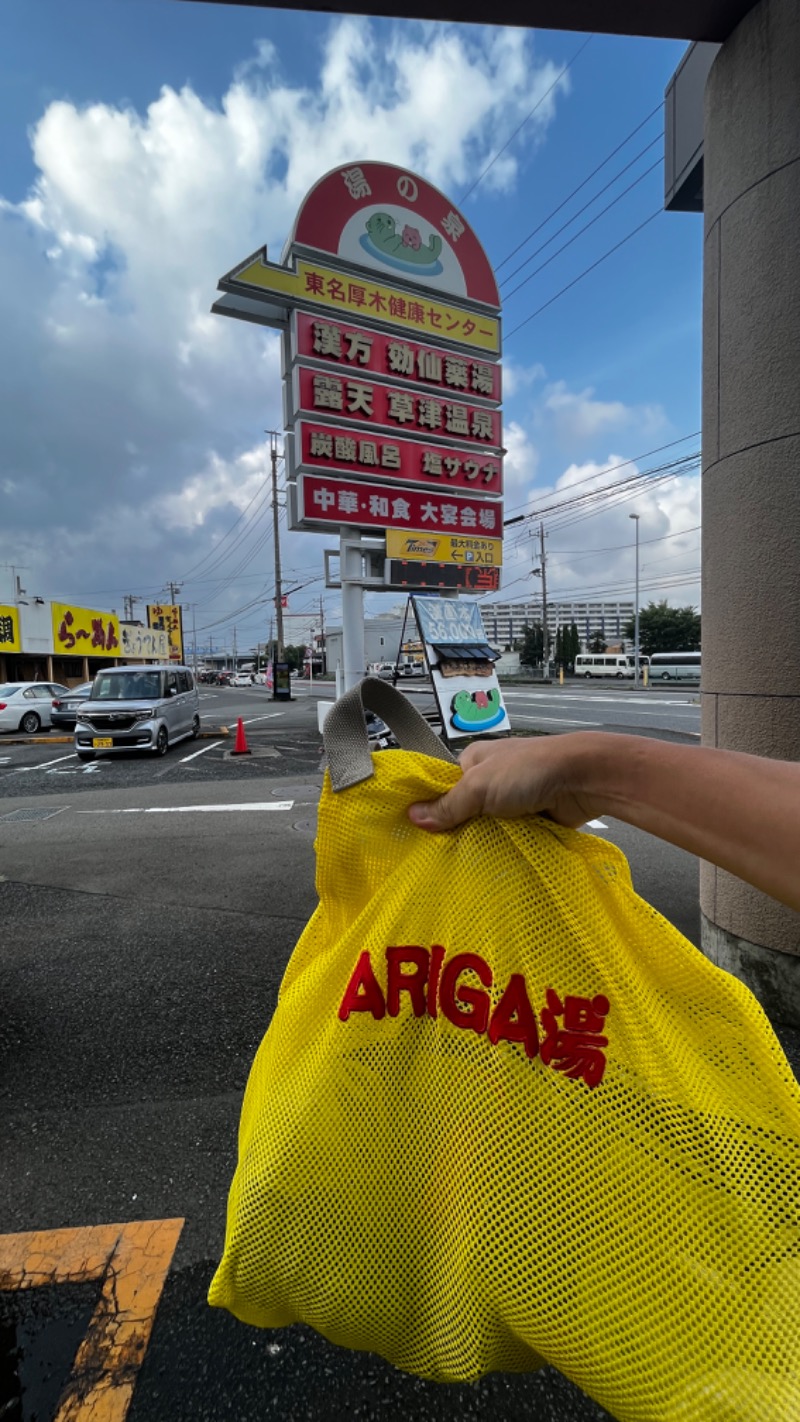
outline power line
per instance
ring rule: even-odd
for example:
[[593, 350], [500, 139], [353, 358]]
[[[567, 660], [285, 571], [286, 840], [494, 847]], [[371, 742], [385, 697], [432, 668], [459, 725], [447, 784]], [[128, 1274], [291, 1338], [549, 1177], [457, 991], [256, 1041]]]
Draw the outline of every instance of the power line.
[[601, 163], [596, 166], [588, 176], [549, 213], [539, 224], [526, 235], [508, 255], [495, 265], [496, 272], [509, 261], [570, 202], [613, 157], [658, 113], [663, 109], [663, 99], [627, 136], [617, 147], [613, 149]]
[[[579, 209], [506, 277], [501, 285], [506, 285], [552, 242], [586, 211], [643, 156], [655, 146], [663, 142], [663, 134], [659, 134], [655, 139], [644, 148], [602, 188]], [[559, 252], [565, 250], [567, 246], [590, 227], [607, 212], [663, 161], [660, 155], [658, 160], [589, 222], [572, 238], [560, 248]], [[509, 298], [526, 283], [522, 282], [509, 293]], [[533, 273], [526, 280], [530, 280]]]
[[[632, 464], [674, 447], [679, 444], [700, 436], [702, 431], [698, 430], [633, 457], [628, 460], [613, 464], [573, 482], [567, 487], [571, 490], [606, 473], [613, 473]], [[523, 504], [515, 506], [505, 511], [515, 513], [518, 509], [527, 507], [534, 500], [530, 499]], [[522, 521], [515, 518], [514, 522]]]
[[247, 504], [230, 527], [215, 546], [194, 563], [183, 576], [183, 581], [189, 581], [192, 573], [211, 557], [217, 554], [220, 548], [245, 516], [255, 500], [266, 487], [267, 481], [266, 477]]
[[586, 48], [594, 35], [590, 34], [567, 63], [499, 150], [493, 156], [487, 165], [473, 183], [459, 198], [458, 205], [462, 206], [468, 197], [473, 193], [496, 162], [507, 149], [523, 128]]
[[[605, 597], [611, 600], [620, 600], [621, 596], [632, 594], [634, 590], [634, 582], [623, 581], [601, 585], [574, 585], [549, 591], [549, 602], [569, 602], [598, 601]], [[695, 585], [699, 580], [701, 571], [699, 567], [659, 578], [640, 580], [640, 589], [650, 592], [665, 591], [669, 592], [675, 588]], [[500, 603], [506, 600], [505, 593], [518, 582], [530, 579], [532, 573], [528, 572], [514, 580], [498, 593], [485, 594], [481, 601], [490, 596], [499, 598]], [[524, 601], [541, 602], [541, 595], [531, 587], [531, 596]], [[488, 609], [496, 604], [486, 603]]]
[[655, 162], [630, 184], [598, 213], [535, 269], [531, 272], [509, 292], [505, 296], [505, 300], [509, 300], [577, 240], [628, 194], [649, 176], [664, 161], [660, 156]]
[[506, 345], [510, 338], [551, 305], [646, 227], [651, 222], [663, 213], [663, 207], [659, 208], [571, 281], [551, 298], [508, 332], [504, 338]]
[[[523, 523], [549, 515], [557, 516], [568, 509], [596, 501], [608, 496], [620, 489], [634, 484], [645, 483], [654, 475], [672, 477], [677, 473], [685, 472], [684, 465], [696, 463], [699, 459], [699, 453], [694, 453], [646, 470], [641, 470], [620, 480], [615, 480], [608, 484], [557, 500], [553, 503], [541, 506], [528, 514], [519, 515], [513, 522]], [[612, 466], [608, 469], [598, 472], [590, 478], [596, 478], [605, 473], [615, 472], [616, 468], [621, 466]]]
[[[570, 557], [577, 556], [581, 558], [593, 557], [613, 551], [620, 551], [631, 547], [632, 543], [625, 543], [621, 545], [615, 545], [589, 551], [584, 549], [551, 551], [551, 557]], [[674, 538], [685, 536], [700, 529], [702, 525], [696, 525], [688, 529], [682, 530], [653, 539], [640, 540], [640, 547]]]

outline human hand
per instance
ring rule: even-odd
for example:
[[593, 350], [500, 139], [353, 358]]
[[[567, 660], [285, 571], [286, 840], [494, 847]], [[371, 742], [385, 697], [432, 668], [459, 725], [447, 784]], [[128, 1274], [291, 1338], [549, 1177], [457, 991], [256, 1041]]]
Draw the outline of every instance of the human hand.
[[575, 828], [595, 817], [602, 809], [588, 787], [594, 737], [589, 733], [575, 733], [562, 736], [472, 743], [459, 758], [463, 776], [452, 790], [434, 801], [412, 804], [408, 811], [409, 818], [418, 827], [434, 832], [449, 830], [475, 816], [486, 815], [502, 818], [513, 818], [532, 813], [546, 813], [560, 824]]

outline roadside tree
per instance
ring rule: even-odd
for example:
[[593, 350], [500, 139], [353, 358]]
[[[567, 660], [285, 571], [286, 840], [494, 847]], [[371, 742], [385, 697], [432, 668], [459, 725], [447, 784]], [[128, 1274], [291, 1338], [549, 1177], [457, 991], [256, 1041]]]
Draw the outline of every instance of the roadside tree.
[[[665, 599], [657, 603], [652, 601], [639, 613], [640, 635], [640, 653], [648, 656], [658, 652], [697, 651], [701, 645], [701, 616], [692, 606], [670, 607]], [[635, 619], [631, 619], [624, 627], [624, 636], [633, 642], [635, 636]]]
[[520, 657], [521, 664], [533, 668], [540, 666], [543, 659], [543, 630], [541, 624], [535, 624], [534, 626], [525, 628]]

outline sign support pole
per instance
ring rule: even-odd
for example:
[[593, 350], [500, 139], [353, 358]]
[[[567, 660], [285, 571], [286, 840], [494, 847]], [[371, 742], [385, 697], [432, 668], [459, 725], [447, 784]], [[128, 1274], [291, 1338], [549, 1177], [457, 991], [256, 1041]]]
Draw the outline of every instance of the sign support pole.
[[352, 546], [354, 540], [360, 540], [359, 530], [342, 526], [340, 530], [340, 572], [342, 591], [342, 628], [344, 675], [344, 692], [349, 691], [361, 681], [365, 672], [365, 639], [363, 589], [360, 581], [363, 575], [361, 553], [357, 547]]

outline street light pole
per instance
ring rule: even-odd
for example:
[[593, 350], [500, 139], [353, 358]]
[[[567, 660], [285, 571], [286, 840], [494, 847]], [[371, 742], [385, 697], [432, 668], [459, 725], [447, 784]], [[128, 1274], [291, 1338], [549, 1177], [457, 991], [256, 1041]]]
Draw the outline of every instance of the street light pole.
[[634, 651], [635, 663], [635, 689], [640, 686], [640, 633], [639, 610], [639, 521], [640, 515], [632, 513], [628, 516], [635, 521], [635, 647]]

